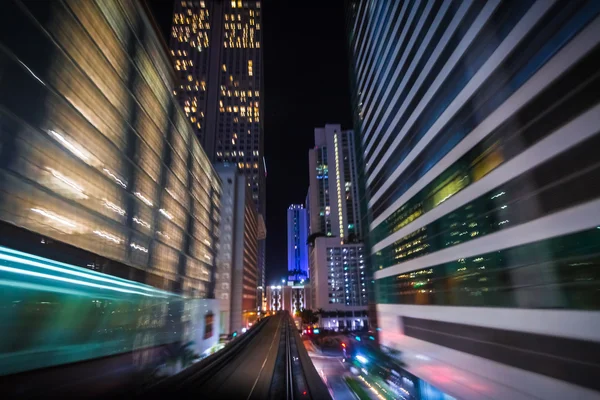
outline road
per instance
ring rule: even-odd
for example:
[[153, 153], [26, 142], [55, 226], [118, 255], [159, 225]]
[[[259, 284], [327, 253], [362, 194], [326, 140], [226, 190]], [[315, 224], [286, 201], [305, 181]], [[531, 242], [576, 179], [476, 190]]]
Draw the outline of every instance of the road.
[[317, 371], [332, 393], [334, 400], [356, 400], [356, 397], [349, 388], [344, 380], [345, 377], [350, 375], [340, 357], [321, 355], [318, 350], [309, 340], [303, 340], [304, 344]]
[[193, 397], [208, 400], [212, 399], [251, 400], [265, 399], [269, 398], [269, 393], [280, 337], [280, 330], [283, 324], [283, 316], [273, 316], [266, 324], [259, 334], [253, 338], [233, 360], [226, 365], [214, 376], [207, 382], [199, 386], [188, 385], [184, 390], [185, 398]]

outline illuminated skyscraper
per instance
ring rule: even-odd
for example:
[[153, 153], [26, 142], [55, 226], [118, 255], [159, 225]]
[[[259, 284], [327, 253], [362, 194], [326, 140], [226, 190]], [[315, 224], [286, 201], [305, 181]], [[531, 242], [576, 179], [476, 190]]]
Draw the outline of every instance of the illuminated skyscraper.
[[331, 124], [321, 128], [314, 128], [315, 147], [309, 151], [309, 181], [310, 187], [308, 197], [310, 204], [310, 219], [311, 233], [321, 233], [327, 236], [334, 236], [354, 240], [361, 238], [361, 229], [358, 196], [356, 152], [354, 145], [354, 132], [350, 130], [342, 130], [340, 125]]
[[303, 205], [297, 205], [291, 204], [287, 211], [287, 240], [288, 262], [288, 280], [296, 282], [304, 280], [308, 278], [308, 261], [307, 246], [308, 222], [307, 211]]
[[[263, 100], [262, 33], [262, 14], [260, 1], [242, 1], [200, 0], [175, 1], [170, 47], [175, 69], [179, 79], [174, 91], [211, 162], [228, 162], [235, 165], [246, 176], [261, 219], [265, 217], [265, 187], [266, 169], [263, 156]], [[259, 286], [264, 286], [264, 241], [259, 247]]]
[[[340, 125], [329, 124], [322, 128], [314, 128], [315, 147], [309, 151], [309, 191], [307, 201], [310, 205], [310, 233], [312, 237], [309, 252], [309, 268], [311, 291], [311, 305], [316, 308], [321, 308], [328, 312], [322, 320], [327, 328], [338, 329], [357, 329], [363, 327], [365, 323], [364, 318], [367, 306], [368, 276], [365, 269], [364, 248], [360, 241], [362, 235], [358, 196], [357, 163], [353, 130], [342, 130]], [[335, 310], [342, 311], [339, 316]], [[349, 313], [346, 320], [345, 312]], [[327, 237], [314, 237], [320, 235]]]
[[[348, 0], [348, 26], [355, 125], [363, 151], [366, 192], [361, 197], [369, 228], [367, 248], [376, 285], [378, 333], [381, 345], [401, 350], [408, 371], [460, 399], [599, 398], [597, 353], [600, 343], [596, 321], [600, 320], [598, 257], [600, 249], [600, 167], [597, 149], [600, 145], [600, 1], [553, 1], [412, 1]], [[412, 396], [420, 385], [399, 375], [397, 392]]]

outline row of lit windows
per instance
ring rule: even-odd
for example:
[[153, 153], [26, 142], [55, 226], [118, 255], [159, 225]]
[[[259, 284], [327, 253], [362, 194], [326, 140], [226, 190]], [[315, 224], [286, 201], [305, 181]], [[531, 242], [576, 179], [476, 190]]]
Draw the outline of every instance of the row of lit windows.
[[[173, 20], [174, 24], [179, 25], [186, 25], [187, 30], [191, 26], [194, 32], [198, 29], [210, 29], [210, 24], [207, 22], [202, 22], [205, 20], [204, 15], [199, 16], [194, 14], [191, 19], [188, 17], [184, 17], [183, 14], [174, 14], [174, 18]], [[191, 10], [187, 13], [191, 16]], [[206, 21], [208, 21], [208, 17], [206, 14]]]
[[[238, 156], [243, 157], [245, 156], [245, 152], [240, 150], [239, 152], [233, 151], [231, 153], [227, 151], [223, 154], [223, 152], [218, 151], [217, 154], [218, 157], [223, 157], [221, 156], [225, 155], [225, 157], [229, 157], [230, 155], [234, 157]], [[258, 150], [253, 150], [251, 155], [256, 157], [260, 155], [259, 154]]]
[[[181, 5], [182, 7], [186, 7], [187, 4], [187, 7], [193, 7], [193, 2], [189, 1], [181, 1]], [[201, 8], [205, 8], [205, 1], [200, 1], [199, 4]]]
[[[253, 108], [251, 105], [247, 107], [245, 106], [227, 106], [227, 112], [233, 112], [237, 113], [239, 111], [241, 114], [241, 116], [245, 116], [246, 111], [247, 112], [249, 117], [250, 116], [259, 116], [259, 111], [258, 102], [255, 102], [255, 106]], [[220, 100], [219, 103], [220, 108], [224, 108], [223, 100]]]
[[[245, 91], [246, 90], [236, 90], [232, 91], [228, 89], [226, 89], [225, 85], [221, 85], [221, 95], [224, 96], [232, 97], [232, 95], [235, 97], [239, 97], [243, 98], [248, 97], [252, 97], [253, 95], [253, 91], [249, 90]], [[259, 91], [257, 90], [255, 91], [254, 92], [254, 97], [259, 97]], [[224, 63], [223, 68], [225, 68], [225, 64]]]
[[[243, 2], [240, 0], [234, 1], [236, 0], [232, 0], [231, 3], [231, 7], [234, 8], [240, 8], [244, 7], [246, 8], [250, 6], [249, 3], [250, 2]], [[260, 2], [258, 1], [255, 2], [255, 7], [258, 8], [260, 8]]]
[[252, 41], [248, 43], [248, 42], [244, 41], [243, 43], [238, 37], [238, 40], [234, 42], [233, 40], [230, 40], [230, 42], [224, 41], [224, 47], [227, 48], [259, 48], [261, 47], [260, 42], [256, 42]]
[[207, 34], [202, 32], [195, 36], [190, 40], [190, 34], [183, 35], [175, 31], [175, 28], [172, 33], [173, 38], [175, 38], [181, 43], [185, 43], [189, 42], [190, 46], [194, 48], [197, 47], [200, 52], [202, 48], [209, 48], [209, 42]]
[[256, 169], [258, 168], [258, 163], [254, 163], [253, 165], [250, 163], [245, 163], [239, 162], [238, 165], [239, 168], [242, 169], [245, 167], [247, 169], [253, 168]]

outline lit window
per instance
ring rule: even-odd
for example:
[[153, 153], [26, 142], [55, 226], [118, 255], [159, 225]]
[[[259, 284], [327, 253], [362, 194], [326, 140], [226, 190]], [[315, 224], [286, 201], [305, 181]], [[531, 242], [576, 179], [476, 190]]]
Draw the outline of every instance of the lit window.
[[226, 66], [224, 63], [222, 66], [222, 69], [225, 73], [227, 70]]

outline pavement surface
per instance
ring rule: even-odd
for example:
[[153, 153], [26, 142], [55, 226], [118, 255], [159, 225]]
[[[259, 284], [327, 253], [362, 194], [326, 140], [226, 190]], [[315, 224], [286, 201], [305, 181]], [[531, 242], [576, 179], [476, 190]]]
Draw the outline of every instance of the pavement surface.
[[329, 389], [334, 400], [356, 400], [357, 398], [345, 382], [344, 378], [351, 375], [342, 361], [342, 357], [322, 355], [320, 351], [314, 346], [310, 340], [304, 340], [303, 342], [314, 365], [317, 371]]
[[214, 399], [249, 400], [265, 399], [269, 397], [269, 391], [276, 359], [280, 335], [280, 330], [284, 322], [283, 316], [274, 316], [269, 320], [260, 333], [249, 342], [234, 360], [230, 362], [209, 381], [202, 385], [186, 391], [189, 395], [206, 400]]

